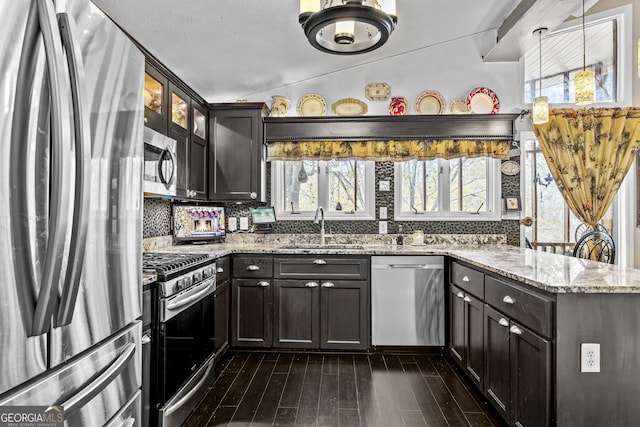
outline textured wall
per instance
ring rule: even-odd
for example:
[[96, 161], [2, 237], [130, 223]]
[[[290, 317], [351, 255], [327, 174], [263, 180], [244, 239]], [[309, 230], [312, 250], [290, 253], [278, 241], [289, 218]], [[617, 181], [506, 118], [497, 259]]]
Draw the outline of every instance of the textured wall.
[[[396, 233], [399, 225], [403, 225], [403, 233], [407, 234], [412, 233], [414, 229], [421, 229], [427, 234], [507, 234], [507, 244], [514, 245], [520, 245], [519, 224], [517, 220], [484, 221], [393, 221], [393, 191], [383, 192], [377, 191], [379, 179], [390, 180], [390, 185], [393, 189], [393, 175], [394, 170], [392, 162], [376, 162], [376, 206], [388, 206], [388, 233]], [[144, 238], [171, 235], [171, 202], [164, 199], [145, 199], [144, 208]], [[327, 229], [336, 234], [378, 234], [378, 221], [326, 221]], [[276, 224], [275, 233], [297, 233], [310, 234], [318, 232], [318, 225], [310, 221], [280, 221]], [[234, 203], [226, 203], [225, 208], [227, 217], [250, 216], [251, 209], [262, 205], [256, 203], [248, 203], [239, 205]], [[502, 175], [502, 197], [513, 196], [519, 196], [519, 175], [511, 177]], [[270, 206], [270, 194], [266, 203]], [[270, 177], [268, 177], [268, 183], [270, 191]], [[513, 159], [519, 162], [519, 157]]]

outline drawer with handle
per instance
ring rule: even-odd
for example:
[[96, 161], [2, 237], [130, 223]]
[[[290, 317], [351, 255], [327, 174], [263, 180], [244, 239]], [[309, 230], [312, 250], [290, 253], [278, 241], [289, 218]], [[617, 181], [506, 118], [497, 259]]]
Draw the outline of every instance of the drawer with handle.
[[492, 306], [504, 314], [525, 325], [544, 336], [551, 337], [552, 330], [553, 301], [542, 296], [524, 290], [492, 277], [486, 275], [485, 280], [485, 301]]
[[485, 288], [484, 281], [484, 274], [481, 272], [465, 266], [453, 261], [451, 264], [451, 282], [457, 286], [481, 299], [484, 299]]
[[216, 280], [218, 284], [219, 284], [229, 279], [230, 275], [230, 264], [229, 257], [224, 257], [216, 259]]
[[237, 256], [233, 258], [233, 278], [249, 278], [268, 277], [272, 277], [273, 273], [273, 257], [248, 256]]
[[276, 278], [317, 279], [367, 280], [369, 271], [369, 263], [367, 258], [359, 257], [350, 257], [346, 256], [342, 257], [317, 255], [318, 256], [300, 257], [283, 257], [274, 259], [274, 274]]

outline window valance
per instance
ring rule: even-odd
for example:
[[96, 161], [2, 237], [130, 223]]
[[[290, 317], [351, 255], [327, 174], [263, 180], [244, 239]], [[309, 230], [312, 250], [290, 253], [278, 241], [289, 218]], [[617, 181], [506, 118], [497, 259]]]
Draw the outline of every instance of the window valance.
[[428, 160], [436, 158], [481, 157], [504, 159], [508, 158], [510, 143], [513, 139], [513, 121], [519, 114], [470, 115], [417, 115], [395, 116], [323, 117], [289, 117], [264, 119], [264, 136], [269, 160], [307, 160], [354, 159], [403, 161], [415, 159]]
[[487, 157], [499, 159], [507, 159], [510, 147], [510, 141], [490, 140], [419, 140], [397, 141], [392, 140], [388, 141], [316, 141], [274, 142], [267, 145], [267, 160], [313, 160], [354, 159], [384, 161], [430, 160], [437, 158], [451, 159], [462, 157], [470, 158], [475, 157]]

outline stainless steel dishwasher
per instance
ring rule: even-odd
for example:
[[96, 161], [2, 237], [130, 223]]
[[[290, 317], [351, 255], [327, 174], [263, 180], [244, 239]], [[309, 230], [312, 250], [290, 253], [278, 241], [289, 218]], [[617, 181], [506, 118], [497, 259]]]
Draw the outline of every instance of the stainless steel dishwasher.
[[444, 346], [444, 256], [373, 256], [371, 260], [372, 278], [372, 345], [383, 346]]

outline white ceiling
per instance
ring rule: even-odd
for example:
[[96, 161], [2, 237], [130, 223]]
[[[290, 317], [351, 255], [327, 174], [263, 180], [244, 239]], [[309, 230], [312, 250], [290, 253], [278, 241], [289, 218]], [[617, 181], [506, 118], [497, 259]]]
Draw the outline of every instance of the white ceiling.
[[166, 0], [92, 0], [108, 15], [136, 40], [208, 102], [227, 102], [242, 98], [252, 100], [252, 94], [278, 90], [284, 87], [320, 76], [439, 45], [446, 42], [497, 29], [520, 0], [450, 0], [442, 1], [410, 0], [397, 0], [398, 25], [385, 46], [371, 53], [349, 56], [339, 56], [319, 52], [308, 43], [298, 22], [299, 1], [295, 0], [190, 0], [186, 1]]

